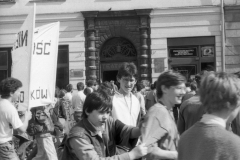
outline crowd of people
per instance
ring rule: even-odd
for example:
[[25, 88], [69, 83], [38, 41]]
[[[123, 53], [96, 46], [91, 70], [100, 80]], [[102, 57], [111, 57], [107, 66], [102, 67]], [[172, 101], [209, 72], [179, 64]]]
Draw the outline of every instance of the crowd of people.
[[22, 159], [35, 160], [129, 160], [135, 159], [150, 160], [170, 159], [187, 160], [236, 160], [240, 159], [240, 72], [232, 74], [222, 72], [204, 71], [196, 75], [194, 79], [187, 80], [184, 76], [177, 72], [171, 70], [161, 73], [158, 78], [151, 86], [151, 90], [148, 91], [142, 83], [137, 81], [137, 67], [132, 63], [125, 63], [118, 69], [117, 80], [119, 87], [112, 81], [107, 81], [99, 84], [94, 80], [87, 80], [86, 85], [81, 82], [77, 83], [77, 92], [73, 93], [73, 85], [68, 84], [65, 89], [60, 89], [56, 86], [55, 97], [55, 102], [46, 106], [33, 107], [30, 111], [26, 111], [24, 119], [20, 119], [15, 104], [19, 91], [23, 84], [18, 80], [14, 78], [7, 78], [0, 82], [0, 160], [16, 160], [21, 159], [14, 149], [13, 136], [13, 130], [22, 133], [27, 132], [33, 139], [37, 145], [28, 157]]

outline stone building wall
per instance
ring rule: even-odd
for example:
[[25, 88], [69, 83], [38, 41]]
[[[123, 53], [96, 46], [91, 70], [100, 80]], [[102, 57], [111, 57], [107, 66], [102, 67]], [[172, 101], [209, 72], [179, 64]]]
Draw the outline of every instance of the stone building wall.
[[240, 71], [240, 5], [235, 5], [237, 6], [231, 6], [225, 7], [225, 24], [226, 42], [225, 55], [226, 61], [225, 59], [226, 67], [226, 71], [230, 73], [232, 73]]

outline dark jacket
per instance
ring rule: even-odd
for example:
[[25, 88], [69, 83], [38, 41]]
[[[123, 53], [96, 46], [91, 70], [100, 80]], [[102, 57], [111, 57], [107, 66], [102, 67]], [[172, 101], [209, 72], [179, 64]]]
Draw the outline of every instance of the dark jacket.
[[[117, 155], [116, 146], [119, 145], [125, 148], [124, 144], [127, 144], [130, 138], [131, 132], [133, 128], [125, 125], [120, 121], [114, 119], [110, 116], [105, 125], [105, 129], [102, 133], [102, 137], [99, 135], [97, 130], [87, 119], [83, 119], [75, 126], [70, 130], [67, 141], [66, 142], [67, 147], [72, 155], [77, 159], [89, 160], [94, 159], [120, 160], [127, 160], [130, 158], [129, 157], [128, 153], [124, 153], [120, 155]], [[104, 157], [108, 157], [109, 158], [104, 158]]]

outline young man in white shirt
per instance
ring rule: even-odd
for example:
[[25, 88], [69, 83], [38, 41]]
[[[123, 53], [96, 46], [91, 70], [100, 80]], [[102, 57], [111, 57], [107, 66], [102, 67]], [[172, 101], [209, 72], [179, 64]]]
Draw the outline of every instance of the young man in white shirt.
[[78, 82], [80, 83], [77, 83], [77, 86], [78, 92], [74, 94], [72, 98], [72, 102], [74, 113], [74, 118], [77, 123], [80, 119], [81, 121], [81, 118], [83, 106], [86, 96], [84, 93], [84, 84], [82, 82]]
[[8, 78], [3, 80], [2, 80], [0, 84], [0, 96], [1, 94], [0, 103], [0, 159], [3, 160], [18, 160], [18, 157], [14, 149], [13, 143], [12, 141], [13, 133], [13, 129], [15, 129], [19, 132], [21, 133], [26, 132], [26, 130], [28, 126], [28, 122], [31, 118], [32, 116], [30, 111], [26, 111], [25, 114], [25, 118], [23, 123], [19, 117], [17, 110], [12, 103], [16, 102], [18, 97], [20, 93], [20, 88], [22, 87], [22, 83], [18, 79], [12, 78]]
[[117, 79], [120, 84], [119, 94], [115, 94], [113, 97], [113, 103], [112, 116], [127, 125], [132, 126], [136, 126], [139, 118], [140, 110], [140, 104], [137, 98], [131, 92], [137, 81], [137, 69], [134, 63], [125, 63], [118, 69]]

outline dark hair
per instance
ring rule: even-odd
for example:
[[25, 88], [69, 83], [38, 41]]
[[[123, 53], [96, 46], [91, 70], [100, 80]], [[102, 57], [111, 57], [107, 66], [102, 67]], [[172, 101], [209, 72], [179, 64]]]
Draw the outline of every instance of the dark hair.
[[86, 84], [87, 84], [87, 87], [91, 87], [97, 84], [98, 83], [94, 80], [88, 80]]
[[80, 91], [84, 89], [84, 83], [80, 82], [78, 84], [77, 82], [77, 87], [78, 91]]
[[153, 84], [152, 83], [150, 87], [151, 89], [152, 90], [156, 89], [157, 85], [157, 81], [156, 80]]
[[201, 81], [202, 77], [209, 73], [208, 71], [204, 70], [199, 73], [200, 74], [195, 75], [195, 80], [197, 84], [198, 88], [200, 88]]
[[71, 92], [73, 89], [73, 85], [72, 84], [68, 84], [66, 87], [66, 91], [69, 92]]
[[82, 118], [86, 118], [89, 116], [85, 112], [90, 113], [94, 110], [99, 110], [104, 112], [111, 111], [112, 109], [112, 100], [110, 96], [105, 92], [100, 90], [93, 92], [89, 94], [86, 98], [84, 103], [83, 108]]
[[90, 94], [92, 91], [89, 87], [88, 87], [84, 89], [84, 93], [86, 96]]
[[107, 81], [106, 81], [102, 83], [101, 83], [98, 89], [98, 90], [102, 90], [111, 95], [112, 93], [113, 88], [111, 83]]
[[186, 87], [190, 87], [191, 82], [190, 84], [190, 82], [187, 82], [185, 83]]
[[55, 89], [55, 97], [58, 98], [59, 98], [60, 91], [59, 87], [56, 86]]
[[65, 89], [61, 89], [59, 92], [59, 98], [63, 98], [67, 92]]
[[161, 74], [158, 78], [157, 83], [157, 97], [160, 98], [164, 95], [163, 94], [161, 87], [162, 86], [164, 85], [165, 87], [170, 88], [172, 86], [176, 86], [182, 83], [185, 83], [186, 81], [185, 77], [178, 72], [170, 70], [168, 71], [166, 71]]
[[142, 90], [144, 88], [143, 85], [142, 85], [139, 83], [138, 83], [135, 85], [138, 92]]
[[191, 84], [190, 82], [190, 87], [192, 91], [196, 91], [197, 89], [197, 83], [196, 82], [192, 82]]
[[234, 73], [239, 79], [240, 77], [240, 71], [235, 73]]
[[117, 78], [120, 79], [123, 77], [133, 76], [133, 77], [137, 78], [137, 68], [135, 64], [133, 63], [127, 63], [125, 62], [119, 69], [117, 74]]
[[7, 78], [3, 80], [0, 83], [0, 92], [1, 98], [6, 98], [10, 97], [10, 93], [13, 93], [21, 87], [22, 87], [22, 82], [20, 80], [13, 78]]

